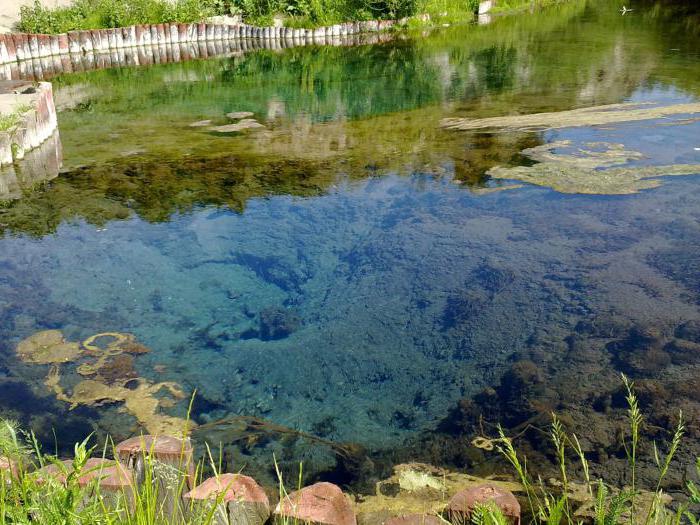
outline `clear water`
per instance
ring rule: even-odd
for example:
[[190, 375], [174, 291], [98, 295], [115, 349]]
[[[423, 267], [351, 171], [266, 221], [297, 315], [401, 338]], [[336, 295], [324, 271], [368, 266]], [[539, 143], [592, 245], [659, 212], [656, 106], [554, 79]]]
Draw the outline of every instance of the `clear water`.
[[[137, 422], [116, 403], [70, 408], [43, 384], [48, 367], [22, 363], [13, 353], [18, 341], [40, 330], [58, 328], [72, 341], [103, 332], [129, 332], [152, 351], [135, 359], [138, 375], [152, 381], [175, 381], [190, 395], [196, 388], [195, 422], [204, 424], [236, 416], [253, 416], [335, 442], [354, 442], [376, 452], [404, 449], [443, 422], [457, 402], [497, 383], [515, 360], [525, 357], [541, 366], [551, 388], [560, 391], [567, 373], [592, 374], [590, 363], [581, 363], [566, 350], [566, 340], [583, 322], [610, 317], [657, 327], [700, 319], [700, 176], [663, 178], [661, 187], [632, 195], [564, 195], [547, 188], [490, 180], [484, 173], [493, 166], [527, 163], [520, 150], [556, 140], [620, 143], [647, 156], [639, 164], [700, 164], [700, 121], [684, 118], [533, 133], [453, 133], [438, 129], [440, 118], [556, 111], [624, 101], [695, 102], [700, 95], [700, 32], [697, 14], [647, 2], [625, 18], [605, 3], [574, 1], [546, 12], [495, 20], [489, 27], [465, 26], [375, 47], [290, 50], [142, 69], [111, 70], [59, 78], [55, 85], [65, 169], [61, 175], [0, 209], [0, 414], [16, 417], [36, 429], [49, 444], [54, 426], [65, 445], [91, 429], [123, 438], [138, 430]], [[219, 136], [188, 124], [205, 118], [223, 124], [229, 111], [252, 111], [268, 129], [240, 136]], [[268, 463], [275, 443], [245, 453]], [[182, 417], [188, 407], [185, 399], [163, 411]], [[692, 376], [694, 367], [667, 372]], [[68, 375], [66, 389], [78, 379]]]

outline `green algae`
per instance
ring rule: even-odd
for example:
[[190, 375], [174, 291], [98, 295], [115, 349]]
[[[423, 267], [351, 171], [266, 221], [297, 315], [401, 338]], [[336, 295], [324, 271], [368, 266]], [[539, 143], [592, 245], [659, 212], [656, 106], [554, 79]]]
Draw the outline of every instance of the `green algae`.
[[641, 153], [625, 150], [622, 144], [588, 143], [589, 148], [602, 148], [602, 150], [579, 149], [573, 154], [558, 153], [554, 150], [571, 147], [570, 141], [559, 141], [524, 150], [521, 154], [538, 163], [532, 166], [493, 167], [486, 174], [495, 179], [516, 180], [536, 185], [549, 187], [561, 193], [610, 195], [633, 194], [645, 189], [655, 188], [663, 184], [659, 177], [700, 174], [700, 164], [680, 164], [664, 166], [621, 166], [644, 157]]
[[499, 129], [509, 131], [519, 131], [542, 130], [601, 125], [628, 122], [657, 119], [677, 115], [691, 115], [700, 113], [700, 103], [691, 103], [654, 107], [642, 107], [636, 103], [624, 103], [576, 109], [567, 111], [493, 117], [480, 119], [454, 118], [443, 119], [441, 126], [448, 130], [471, 131]]

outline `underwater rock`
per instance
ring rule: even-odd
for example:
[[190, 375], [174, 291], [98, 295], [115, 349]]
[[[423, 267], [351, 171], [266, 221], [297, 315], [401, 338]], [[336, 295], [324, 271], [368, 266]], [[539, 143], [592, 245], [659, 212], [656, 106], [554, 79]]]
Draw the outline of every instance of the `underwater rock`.
[[240, 111], [238, 112], [231, 112], [226, 114], [226, 118], [227, 117], [232, 120], [239, 120], [249, 118], [254, 116], [254, 112]]
[[610, 343], [606, 347], [613, 355], [613, 359], [620, 370], [629, 373], [643, 375], [652, 375], [659, 372], [671, 364], [671, 357], [664, 349], [665, 337], [660, 329], [653, 327], [636, 326], [631, 329], [625, 339]]
[[200, 120], [202, 121], [197, 121], [190, 124], [189, 123], [189, 127], [203, 127], [210, 126], [212, 122], [211, 120]]
[[500, 383], [496, 390], [501, 408], [501, 418], [507, 424], [512, 425], [517, 424], [542, 411], [533, 403], [544, 395], [544, 378], [539, 368], [531, 361], [523, 360], [514, 363], [501, 379]]
[[694, 342], [700, 344], [700, 321], [696, 320], [692, 320], [684, 323], [677, 327], [675, 331], [675, 336], [678, 338], [683, 339]]
[[19, 343], [16, 350], [20, 359], [26, 362], [37, 364], [45, 364], [64, 363], [73, 361], [79, 357], [81, 353], [80, 344], [72, 342], [67, 342], [60, 330], [47, 330], [32, 335]]
[[236, 123], [208, 128], [209, 130], [217, 133], [231, 133], [244, 131], [249, 130], [263, 129], [266, 127], [253, 119], [243, 119]]
[[268, 497], [262, 488], [253, 478], [238, 474], [230, 474], [226, 473], [209, 478], [186, 494], [184, 498], [193, 502], [207, 502], [201, 506], [204, 512], [210, 511], [211, 500], [217, 500], [221, 508], [219, 514], [228, 517], [228, 521], [222, 521], [228, 525], [264, 525], [270, 516], [270, 506]]
[[284, 518], [290, 518], [308, 523], [331, 525], [357, 525], [357, 519], [350, 502], [340, 488], [333, 484], [325, 482], [320, 482], [291, 493], [278, 504], [275, 510], [275, 514]]
[[478, 282], [481, 286], [493, 296], [512, 284], [515, 279], [515, 275], [512, 270], [495, 266], [495, 265], [484, 262], [477, 267], [472, 273], [472, 278]]
[[609, 339], [623, 337], [630, 330], [630, 323], [628, 320], [612, 314], [598, 316], [594, 318], [580, 321], [576, 325], [575, 330], [579, 335]]
[[259, 332], [261, 340], [266, 341], [282, 339], [287, 337], [297, 330], [301, 325], [301, 320], [297, 314], [291, 309], [276, 307], [272, 307], [264, 309], [260, 312], [259, 323]]
[[557, 141], [551, 143], [523, 150], [522, 154], [537, 163], [531, 166], [495, 167], [490, 169], [486, 175], [496, 179], [516, 180], [540, 186], [545, 186], [561, 193], [613, 195], [620, 194], [632, 194], [644, 189], [656, 188], [661, 185], [661, 181], [653, 177], [692, 175], [700, 173], [700, 165], [638, 166], [618, 167], [643, 157], [641, 153], [625, 150], [622, 144], [596, 143], [587, 144], [592, 148], [606, 148], [602, 151], [580, 149], [574, 154], [557, 153], [553, 150], [571, 147], [570, 141]]
[[463, 524], [471, 522], [471, 514], [478, 505], [494, 504], [500, 509], [504, 516], [508, 518], [514, 523], [519, 525], [521, 510], [520, 505], [512, 492], [499, 487], [493, 484], [483, 484], [463, 490], [454, 495], [449, 501], [446, 508], [446, 512], [451, 523], [456, 524]]
[[695, 342], [690, 341], [683, 339], [674, 339], [665, 346], [664, 349], [669, 355], [672, 363], [676, 365], [690, 365], [700, 363], [700, 344]]

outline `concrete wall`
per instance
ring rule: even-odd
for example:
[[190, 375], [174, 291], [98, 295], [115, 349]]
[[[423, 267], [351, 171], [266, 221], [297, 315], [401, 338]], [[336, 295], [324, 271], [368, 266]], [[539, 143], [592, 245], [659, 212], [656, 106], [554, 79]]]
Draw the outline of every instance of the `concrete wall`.
[[0, 86], [0, 111], [5, 114], [15, 114], [19, 108], [28, 108], [17, 116], [17, 123], [7, 130], [0, 132], [0, 166], [8, 165], [24, 158], [27, 152], [36, 148], [53, 135], [57, 128], [57, 120], [51, 84], [47, 82], [38, 83], [18, 81], [1, 81]]

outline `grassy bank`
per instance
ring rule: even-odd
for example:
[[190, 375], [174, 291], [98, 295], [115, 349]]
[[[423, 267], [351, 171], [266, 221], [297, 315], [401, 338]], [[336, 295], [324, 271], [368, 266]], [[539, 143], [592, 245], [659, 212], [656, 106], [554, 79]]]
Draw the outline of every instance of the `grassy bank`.
[[[100, 449], [88, 447], [89, 438], [75, 446], [73, 459], [63, 462], [42, 452], [32, 433], [22, 433], [14, 423], [0, 419], [0, 525], [29, 523], [70, 525], [77, 524], [151, 525], [171, 523], [198, 525], [217, 523], [217, 505], [193, 506], [181, 497], [186, 488], [186, 472], [194, 472], [194, 484], [201, 480], [204, 472], [218, 476], [220, 465], [208, 449], [207, 459], [191, 469], [190, 460], [174, 459], [178, 465], [165, 467], [146, 454], [140, 483], [116, 490], [101, 488], [100, 477], [107, 464], [104, 459], [113, 449], [107, 444]], [[513, 469], [513, 476], [522, 484], [521, 501], [523, 522], [540, 525], [580, 525], [584, 523], [599, 525], [698, 525], [697, 506], [700, 502], [700, 488], [691, 481], [687, 482], [685, 496], [671, 503], [663, 488], [669, 468], [682, 444], [685, 429], [681, 413], [678, 424], [667, 443], [654, 444], [653, 449], [659, 478], [654, 487], [641, 487], [636, 476], [641, 431], [645, 425], [632, 384], [624, 376], [628, 406], [627, 431], [621, 436], [628, 461], [628, 483], [624, 486], [611, 486], [601, 479], [591, 479], [585, 453], [577, 436], [567, 434], [558, 418], [554, 416], [549, 434], [552, 456], [559, 467], [559, 479], [545, 484], [516, 449], [514, 441], [502, 433], [493, 439], [483, 438], [497, 448]], [[470, 518], [471, 525], [507, 525], [513, 523], [495, 505], [477, 505]], [[574, 480], [568, 472], [575, 462], [581, 467], [582, 479]], [[281, 473], [275, 464], [279, 481], [278, 494], [282, 499], [286, 494]], [[3, 458], [10, 458], [14, 468], [2, 467]], [[287, 520], [272, 519], [279, 525], [287, 525]], [[437, 514], [438, 518], [448, 525], [447, 516]], [[695, 467], [700, 476], [700, 458]]]
[[[118, 27], [139, 24], [149, 24], [198, 21], [215, 15], [226, 15], [239, 16], [247, 22], [257, 25], [270, 25], [276, 17], [283, 19], [285, 24], [294, 27], [311, 27], [329, 25], [345, 21], [383, 19], [396, 19], [428, 13], [433, 20], [444, 21], [471, 20], [478, 7], [479, 0], [75, 0], [68, 7], [48, 8], [38, 0], [33, 5], [22, 8], [18, 30], [32, 33], [61, 33], [74, 30]], [[529, 0], [508, 0], [508, 6], [519, 7], [529, 4]]]

